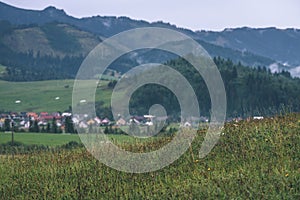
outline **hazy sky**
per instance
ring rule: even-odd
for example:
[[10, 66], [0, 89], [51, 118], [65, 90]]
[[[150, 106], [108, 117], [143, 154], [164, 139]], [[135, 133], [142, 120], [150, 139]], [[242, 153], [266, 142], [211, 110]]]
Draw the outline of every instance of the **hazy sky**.
[[77, 17], [83, 17], [99, 15], [102, 16], [127, 16], [134, 19], [143, 19], [151, 22], [156, 21], [160, 21], [169, 22], [180, 27], [189, 28], [193, 30], [222, 30], [225, 28], [230, 28], [246, 26], [253, 27], [268, 27], [272, 26], [280, 28], [300, 28], [300, 0], [183, 0], [94, 0], [4, 0], [5, 3], [19, 7], [28, 9], [41, 10], [50, 5], [54, 6], [60, 9], [64, 9], [67, 14]]

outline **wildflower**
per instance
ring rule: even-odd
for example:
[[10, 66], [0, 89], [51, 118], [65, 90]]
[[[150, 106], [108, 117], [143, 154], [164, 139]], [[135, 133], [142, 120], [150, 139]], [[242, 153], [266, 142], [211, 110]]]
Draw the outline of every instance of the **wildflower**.
[[285, 177], [288, 177], [290, 175], [287, 173], [286, 172]]
[[197, 163], [201, 160], [194, 160], [195, 163]]
[[209, 171], [212, 169], [210, 168], [206, 169]]

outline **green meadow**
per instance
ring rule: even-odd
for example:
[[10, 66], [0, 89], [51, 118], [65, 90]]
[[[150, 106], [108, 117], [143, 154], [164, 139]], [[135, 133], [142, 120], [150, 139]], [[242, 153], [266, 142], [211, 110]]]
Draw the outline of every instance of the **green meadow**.
[[[31, 111], [36, 112], [55, 112], [60, 111], [62, 112], [68, 109], [72, 104], [72, 96], [74, 80], [52, 80], [48, 81], [22, 82], [14, 82], [0, 81], [0, 110], [4, 111], [27, 112]], [[108, 81], [101, 81], [96, 93], [96, 101], [104, 101], [107, 106], [109, 105], [111, 93], [112, 91], [106, 88]], [[83, 86], [89, 87], [89, 81], [82, 81]], [[21, 101], [17, 104], [16, 101]]]
[[[76, 134], [64, 134], [42, 133], [30, 133], [26, 132], [22, 133], [18, 132], [19, 133], [14, 133], [14, 140], [15, 142], [19, 142], [25, 145], [42, 145], [51, 147], [63, 145], [73, 141], [79, 143], [81, 143], [80, 137]], [[109, 134], [105, 136], [107, 136], [109, 140], [110, 140], [118, 144], [130, 144], [153, 141], [159, 139], [162, 137], [145, 138], [147, 139], [140, 138], [136, 138], [126, 135], [121, 135]], [[12, 138], [12, 136], [11, 132], [0, 132], [0, 145], [3, 144], [10, 142]]]
[[[57, 146], [65, 144], [72, 141], [79, 142], [80, 142], [80, 137], [76, 134], [60, 134], [40, 133], [29, 133], [25, 132], [27, 133], [14, 133], [14, 140], [23, 144], [27, 145], [31, 145], [33, 144], [38, 145], [53, 146]], [[12, 137], [11, 133], [5, 133], [1, 132], [0, 135], [0, 144], [4, 144], [11, 141], [11, 137]]]

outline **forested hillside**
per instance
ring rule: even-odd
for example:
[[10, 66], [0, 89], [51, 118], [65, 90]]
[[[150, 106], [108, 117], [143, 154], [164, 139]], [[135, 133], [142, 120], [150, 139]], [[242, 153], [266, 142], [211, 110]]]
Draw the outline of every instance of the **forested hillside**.
[[6, 21], [0, 21], [0, 63], [7, 67], [6, 72], [1, 75], [1, 79], [12, 81], [31, 81], [44, 80], [59, 79], [74, 78], [81, 63], [86, 55], [101, 41], [100, 37], [87, 32], [82, 31], [70, 25], [58, 23], [51, 23], [40, 25], [13, 25]]
[[[0, 78], [10, 81], [34, 81], [59, 79], [74, 78], [82, 62], [87, 54], [97, 45], [101, 42], [103, 37], [78, 29], [78, 28], [68, 24], [53, 22], [40, 25], [35, 24], [27, 25], [14, 25], [7, 21], [0, 21], [0, 64], [6, 66], [6, 73], [3, 73]], [[241, 62], [245, 65], [254, 67], [261, 66], [268, 66], [276, 61], [247, 52], [242, 52], [228, 48], [222, 47], [199, 40], [198, 41], [211, 56], [218, 56], [231, 59], [235, 63]], [[117, 59], [111, 67], [115, 70], [123, 73], [127, 71], [131, 68], [140, 64], [151, 62], [163, 63], [174, 58], [168, 54], [153, 50], [140, 50], [128, 54]]]
[[[273, 74], [264, 68], [250, 68], [240, 64], [235, 64], [231, 61], [216, 57], [214, 61], [218, 67], [225, 85], [227, 100], [227, 117], [242, 117], [258, 115], [273, 115], [281, 112], [300, 111], [300, 79], [291, 77], [289, 72], [282, 72]], [[139, 89], [134, 93], [130, 103], [133, 113], [138, 114], [147, 113], [148, 109], [154, 104], [163, 104], [169, 115], [179, 116], [180, 108], [175, 96], [167, 88], [152, 84], [146, 85]], [[194, 88], [199, 102], [201, 115], [210, 116], [210, 110], [211, 104], [209, 94], [205, 82], [198, 72], [183, 59], [177, 59], [167, 63], [186, 77]], [[142, 103], [145, 106], [137, 106]]]

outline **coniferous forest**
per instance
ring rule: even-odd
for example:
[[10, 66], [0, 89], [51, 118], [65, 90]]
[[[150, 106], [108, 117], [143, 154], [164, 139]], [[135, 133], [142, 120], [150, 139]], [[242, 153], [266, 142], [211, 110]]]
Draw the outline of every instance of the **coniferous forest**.
[[[240, 63], [236, 64], [231, 61], [216, 57], [214, 60], [221, 74], [225, 87], [227, 98], [227, 117], [244, 117], [258, 115], [262, 115], [266, 116], [271, 115], [288, 112], [300, 112], [300, 78], [292, 78], [289, 72], [284, 71], [280, 73], [272, 73], [264, 67], [252, 68], [244, 66]], [[134, 93], [130, 103], [133, 113], [144, 113], [154, 104], [162, 104], [170, 114], [177, 117], [180, 110], [178, 102], [175, 96], [167, 88], [156, 85], [145, 85]], [[211, 104], [209, 94], [205, 83], [200, 74], [183, 59], [177, 59], [166, 63], [171, 66], [185, 76], [192, 86], [198, 98], [201, 114], [205, 116], [209, 116]], [[145, 105], [142, 107], [138, 106], [141, 102]]]

